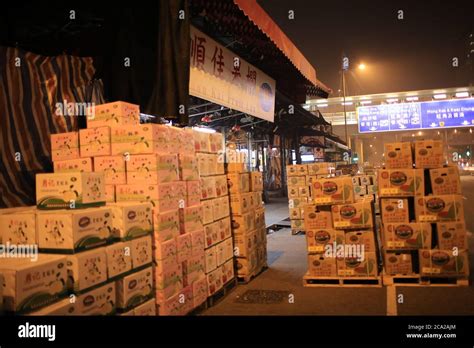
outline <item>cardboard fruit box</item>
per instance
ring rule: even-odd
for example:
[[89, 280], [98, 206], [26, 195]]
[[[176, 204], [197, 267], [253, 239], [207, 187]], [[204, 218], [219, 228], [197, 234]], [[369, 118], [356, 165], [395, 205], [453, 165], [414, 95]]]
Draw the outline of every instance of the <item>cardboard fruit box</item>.
[[4, 258], [0, 263], [0, 272], [3, 276], [3, 289], [4, 309], [9, 312], [23, 313], [35, 310], [54, 302], [58, 300], [67, 293], [67, 267], [66, 269], [67, 260], [65, 256], [55, 255], [39, 254], [36, 262], [31, 262], [31, 259], [27, 258], [18, 259], [14, 258]]
[[234, 193], [244, 193], [249, 192], [250, 186], [250, 180], [249, 173], [234, 173], [232, 174], [227, 174], [227, 177], [229, 192], [233, 194]]
[[459, 171], [457, 167], [451, 166], [451, 167], [432, 169], [429, 171], [430, 175], [431, 185], [433, 194], [436, 195], [457, 194], [461, 194], [461, 184], [459, 175]]
[[287, 172], [287, 176], [303, 176], [308, 175], [308, 169], [307, 165], [287, 165], [286, 168]]
[[[86, 290], [96, 285], [106, 282], [108, 278], [108, 256], [106, 253], [106, 248], [97, 248], [95, 249], [67, 256], [67, 265], [68, 279], [67, 283], [69, 291], [80, 292]], [[113, 277], [118, 274], [110, 273], [110, 278]], [[131, 269], [131, 261], [129, 257], [129, 264]]]
[[147, 155], [131, 155], [129, 160], [127, 162], [127, 182], [130, 183], [136, 184], [140, 183], [155, 184], [170, 182], [179, 180], [179, 172], [178, 159], [177, 155], [153, 154]]
[[101, 208], [96, 208], [73, 210], [54, 210], [37, 212], [36, 221], [39, 250], [69, 253], [85, 250], [104, 245], [112, 239], [112, 211], [108, 208], [103, 207]]
[[376, 252], [364, 252], [364, 259], [360, 260], [356, 257], [343, 257], [337, 258], [337, 275], [344, 277], [355, 277], [359, 276], [364, 277], [370, 277], [378, 275], [378, 268], [376, 256]]
[[373, 226], [372, 206], [370, 202], [364, 201], [363, 202], [353, 203], [341, 205], [333, 205], [331, 209], [334, 228], [338, 229], [363, 228], [369, 228]]
[[36, 224], [36, 207], [30, 207], [7, 209], [0, 209], [0, 225], [2, 230], [0, 232], [0, 243], [9, 243], [15, 245], [33, 245], [38, 244]]
[[287, 182], [288, 186], [306, 186], [306, 177], [304, 176], [291, 176], [290, 178], [289, 176]]
[[153, 244], [151, 236], [145, 236], [131, 240], [130, 244], [131, 244], [132, 268], [135, 269], [139, 268], [143, 266], [151, 264], [153, 260], [152, 254], [153, 250], [152, 244]]
[[354, 202], [354, 196], [353, 192], [352, 179], [349, 177], [337, 177], [333, 178], [319, 179], [312, 184], [311, 189], [314, 203], [319, 204], [349, 203]]
[[408, 199], [404, 198], [383, 198], [379, 201], [381, 201], [381, 214], [383, 223], [409, 223], [409, 212]]
[[107, 256], [107, 274], [109, 279], [114, 278], [122, 274], [129, 272], [132, 268], [132, 256], [131, 252], [132, 248], [132, 244], [129, 242], [122, 242], [118, 243], [114, 243], [105, 247], [105, 252]]
[[385, 165], [387, 169], [404, 169], [413, 168], [413, 160], [411, 144], [410, 142], [397, 142], [395, 143], [385, 143], [384, 146], [385, 161]]
[[151, 266], [147, 268], [129, 275], [117, 281], [116, 286], [117, 304], [117, 308], [122, 311], [127, 311], [145, 302], [154, 297], [153, 282], [153, 271]]
[[155, 153], [170, 154], [169, 145], [170, 141], [169, 136], [169, 126], [156, 124], [142, 124], [144, 125], [126, 126], [119, 126], [111, 128], [111, 155], [138, 154], [148, 154]]
[[308, 175], [322, 175], [329, 174], [331, 165], [331, 163], [325, 162], [322, 162], [318, 163], [312, 163], [307, 165], [308, 171]]
[[[299, 191], [300, 186], [288, 186], [288, 197], [290, 201], [296, 199], [300, 198], [299, 195]], [[306, 197], [300, 197], [307, 199], [307, 195]]]
[[314, 254], [308, 254], [308, 275], [312, 276], [321, 277], [333, 277], [337, 276], [337, 271], [336, 258], [332, 257], [324, 257], [324, 255]]
[[431, 222], [454, 221], [464, 221], [463, 197], [460, 195], [434, 195], [432, 196], [426, 196], [415, 199], [415, 213], [418, 222]]
[[364, 252], [375, 252], [376, 250], [375, 239], [375, 235], [374, 231], [370, 230], [363, 231], [349, 231], [344, 233], [345, 239], [345, 245], [360, 245], [364, 246]]
[[128, 240], [146, 235], [153, 232], [153, 212], [151, 203], [145, 202], [142, 203], [138, 202], [121, 202], [107, 205], [112, 211], [112, 224], [113, 228], [112, 233], [115, 239]]
[[255, 192], [259, 191], [263, 191], [263, 180], [262, 173], [258, 171], [253, 171], [255, 172], [250, 172], [250, 191]]
[[135, 125], [139, 125], [140, 119], [139, 105], [132, 104], [120, 101], [109, 103], [94, 106], [92, 110], [88, 113], [87, 122], [87, 127], [113, 126], [126, 125], [130, 126]]
[[415, 141], [415, 168], [437, 168], [441, 167], [445, 164], [444, 147], [444, 142], [437, 140], [424, 140], [420, 141]]
[[235, 234], [244, 234], [251, 230], [255, 229], [255, 214], [253, 213], [249, 213], [239, 216], [232, 216], [231, 224], [232, 232]]
[[326, 229], [332, 229], [333, 227], [332, 215], [330, 209], [324, 210], [320, 209], [317, 205], [312, 204], [308, 204], [304, 206], [304, 215], [303, 213], [306, 228], [309, 230]]
[[466, 250], [460, 250], [455, 253], [451, 250], [425, 249], [421, 249], [419, 252], [420, 274], [423, 276], [437, 277], [435, 276], [451, 276], [455, 277], [459, 276], [464, 277], [469, 275], [469, 265], [468, 254]]
[[400, 224], [384, 224], [384, 245], [387, 250], [408, 249], [415, 249], [430, 248], [432, 239], [431, 237], [432, 231], [430, 223], [402, 223]]
[[414, 273], [413, 268], [412, 256], [410, 252], [393, 252], [386, 251], [384, 254], [384, 270], [386, 274], [391, 275], [409, 275]]
[[325, 229], [311, 230], [307, 229], [306, 231], [307, 251], [310, 253], [324, 253], [326, 245], [335, 243], [340, 244], [344, 244], [344, 232], [331, 229]]
[[123, 156], [99, 156], [94, 158], [94, 172], [104, 172], [105, 182], [107, 185], [126, 184], [127, 180], [126, 175], [126, 169], [125, 160]]
[[36, 200], [38, 209], [73, 209], [85, 207], [105, 205], [105, 179], [103, 173], [84, 173], [74, 172], [72, 173], [62, 173], [40, 174], [36, 174]]
[[105, 127], [90, 128], [84, 129], [79, 129], [79, 135], [80, 153], [81, 157], [104, 156], [111, 155], [111, 146], [110, 131], [110, 127], [105, 126]]
[[382, 169], [378, 171], [378, 181], [379, 195], [380, 197], [419, 196], [424, 194], [424, 175], [422, 169]]
[[436, 224], [437, 228], [437, 235], [438, 245], [439, 249], [449, 250], [453, 250], [453, 248], [462, 249], [468, 249], [468, 243], [467, 239], [466, 226], [463, 220], [459, 222], [440, 222]]
[[63, 160], [68, 160], [77, 159], [80, 157], [79, 150], [79, 132], [69, 132], [66, 133], [51, 134], [51, 155], [53, 162]]
[[173, 210], [166, 212], [161, 213], [155, 209], [153, 209], [153, 222], [154, 230], [153, 234], [156, 241], [163, 242], [168, 240], [173, 239], [179, 234], [180, 228], [179, 218], [179, 214], [178, 210]]

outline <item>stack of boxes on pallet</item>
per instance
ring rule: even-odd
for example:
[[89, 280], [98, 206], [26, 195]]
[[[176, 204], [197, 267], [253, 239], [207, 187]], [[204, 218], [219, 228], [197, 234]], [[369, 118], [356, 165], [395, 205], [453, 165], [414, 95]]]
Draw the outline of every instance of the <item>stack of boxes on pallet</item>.
[[227, 177], [230, 195], [232, 219], [232, 232], [234, 241], [237, 273], [238, 277], [247, 282], [254, 275], [258, 274], [266, 265], [266, 236], [265, 213], [262, 201], [263, 183], [262, 173], [257, 171], [250, 172], [246, 172], [243, 163], [237, 164], [234, 163], [226, 168], [228, 172]]
[[[155, 314], [158, 308], [160, 315], [175, 315], [187, 313], [204, 302], [208, 296], [205, 269], [203, 214], [200, 179], [194, 139], [195, 131], [157, 124], [139, 124], [139, 106], [119, 102], [95, 106], [93, 117], [88, 118], [87, 130], [51, 135], [52, 151], [55, 174], [37, 174], [37, 208], [9, 209], [1, 212], [2, 226], [8, 226], [0, 235], [4, 242], [37, 245], [41, 253], [38, 262], [32, 263], [29, 259], [1, 261], [0, 273], [7, 276], [3, 293], [7, 311], [30, 312], [39, 308], [42, 314], [110, 314], [116, 311], [123, 315]], [[38, 273], [37, 286], [26, 285], [25, 280], [33, 272]], [[76, 302], [66, 299], [41, 309], [68, 294], [75, 294]], [[226, 178], [223, 174], [221, 185], [226, 188]]]
[[316, 179], [327, 177], [331, 171], [331, 163], [322, 162], [316, 163], [301, 165], [289, 165], [286, 167], [287, 177], [287, 184], [289, 203], [289, 207], [291, 226], [293, 233], [305, 231], [304, 222], [304, 205], [311, 202], [311, 192], [310, 187], [313, 181]]
[[466, 229], [458, 168], [454, 166], [445, 166], [444, 145], [442, 141], [426, 140], [413, 143], [406, 142], [385, 144], [386, 169], [378, 170], [380, 204], [383, 227], [384, 261], [385, 275], [418, 275], [422, 277], [467, 277], [469, 270]]
[[206, 296], [212, 296], [228, 283], [234, 279], [233, 252], [233, 246], [231, 232], [230, 212], [227, 182], [224, 167], [224, 140], [222, 134], [218, 133], [207, 133], [195, 131], [194, 136], [195, 147], [197, 154], [199, 168], [201, 189], [200, 194], [201, 204], [203, 208], [204, 247], [205, 249], [205, 271], [207, 282], [207, 291]]
[[[122, 122], [139, 125], [138, 106], [122, 103], [114, 103], [97, 108], [97, 117], [87, 123], [89, 128], [76, 132], [51, 135], [52, 155], [55, 174], [37, 174], [36, 179], [36, 197], [38, 210], [30, 209], [19, 212], [2, 214], [0, 220], [8, 227], [4, 235], [12, 243], [25, 243], [26, 239], [8, 237], [15, 235], [20, 236], [26, 228], [32, 243], [39, 247], [38, 262], [31, 263], [29, 259], [16, 260], [10, 259], [2, 263], [0, 272], [7, 274], [5, 288], [7, 310], [45, 315], [52, 314], [63, 315], [104, 315], [122, 312], [155, 314], [155, 307], [151, 251], [152, 207], [150, 203], [142, 203], [104, 206], [107, 199], [106, 185], [109, 180], [103, 172], [92, 173], [94, 157], [111, 155], [111, 129], [108, 124], [110, 113], [115, 115], [114, 122], [120, 127]], [[125, 180], [124, 169], [115, 180]], [[130, 283], [139, 284], [135, 287], [129, 287]]]
[[304, 222], [306, 231], [308, 258], [308, 271], [305, 278], [355, 277], [378, 278], [377, 241], [374, 225], [373, 199], [369, 197], [354, 197], [352, 179], [349, 175], [340, 177], [324, 178], [313, 180], [310, 187], [312, 202], [304, 207]]

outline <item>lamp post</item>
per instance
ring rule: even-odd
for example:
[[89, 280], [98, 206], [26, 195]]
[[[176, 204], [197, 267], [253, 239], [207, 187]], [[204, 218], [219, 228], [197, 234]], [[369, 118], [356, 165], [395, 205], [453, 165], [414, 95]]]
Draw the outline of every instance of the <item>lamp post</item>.
[[[344, 124], [345, 139], [346, 145], [349, 149], [350, 148], [348, 135], [347, 123], [346, 104], [346, 84], [345, 73], [349, 68], [349, 59], [347, 56], [343, 55], [342, 60], [342, 82], [343, 102]], [[366, 69], [366, 65], [364, 63], [360, 63], [358, 66], [359, 71], [360, 70], [364, 70]], [[352, 153], [351, 156], [352, 158]]]
[[343, 56], [342, 61], [342, 82], [343, 102], [344, 122], [345, 139], [346, 145], [347, 146], [349, 146], [348, 143], [347, 120], [346, 111], [346, 97], [345, 76], [345, 71], [347, 71], [349, 67], [349, 59], [347, 56]]

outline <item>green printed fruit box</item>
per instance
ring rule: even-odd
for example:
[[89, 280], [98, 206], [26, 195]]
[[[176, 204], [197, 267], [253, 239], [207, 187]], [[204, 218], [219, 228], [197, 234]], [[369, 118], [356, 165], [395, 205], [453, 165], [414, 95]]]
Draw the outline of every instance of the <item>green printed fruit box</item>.
[[420, 273], [423, 276], [469, 276], [469, 264], [468, 255], [466, 250], [457, 250], [456, 252], [451, 250], [423, 249], [419, 251]]
[[354, 200], [354, 195], [352, 181], [351, 177], [346, 176], [344, 177], [340, 177], [320, 179], [314, 181], [311, 187], [312, 190], [313, 200], [315, 204], [322, 204], [345, 203], [352, 203]]
[[37, 262], [32, 262], [31, 258], [2, 259], [0, 263], [0, 273], [4, 276], [3, 288], [4, 309], [8, 312], [25, 313], [37, 310], [50, 304], [57, 301], [67, 293], [67, 260], [65, 256], [55, 255], [39, 254]]
[[76, 310], [74, 315], [88, 316], [107, 315], [114, 315], [116, 312], [116, 282], [111, 282], [98, 288], [95, 288], [78, 296], [76, 300]]
[[422, 169], [382, 169], [378, 171], [378, 183], [379, 197], [420, 196], [424, 195], [424, 174]]
[[51, 251], [60, 251], [68, 253], [94, 248], [108, 243], [112, 238], [112, 217], [111, 210], [102, 206], [101, 208], [94, 208], [75, 210], [58, 210], [38, 211], [36, 219], [38, 234], [38, 243], [40, 250]]
[[106, 200], [105, 187], [105, 180], [104, 173], [90, 173], [70, 172], [66, 173], [36, 174], [36, 200], [38, 209], [73, 209], [92, 206], [104, 205]]
[[108, 204], [107, 207], [111, 209], [112, 217], [113, 237], [122, 240], [129, 240], [149, 234], [153, 231], [153, 212], [151, 203], [143, 202], [144, 203], [134, 202], [116, 202], [118, 203]]
[[334, 228], [338, 229], [357, 228], [368, 228], [373, 226], [372, 206], [370, 202], [365, 201], [361, 202], [353, 203], [341, 205], [333, 205], [331, 209], [332, 213], [333, 224]]
[[433, 222], [456, 221], [464, 221], [463, 197], [460, 195], [434, 195], [430, 196], [426, 196], [415, 199], [415, 212], [417, 221], [422, 222], [428, 222], [433, 223]]
[[[360, 276], [364, 277], [371, 276], [378, 276], [378, 268], [376, 256], [375, 252], [355, 253], [356, 249], [354, 249], [354, 252], [346, 254], [346, 257], [337, 257], [337, 270], [338, 276], [347, 277], [355, 277]], [[363, 260], [360, 258], [363, 254]]]
[[431, 239], [432, 229], [430, 223], [398, 223], [396, 224], [384, 224], [384, 245], [387, 250], [414, 249], [431, 248]]
[[128, 275], [117, 281], [116, 292], [117, 290], [117, 308], [122, 311], [126, 311], [146, 301], [154, 296], [153, 283], [153, 271], [151, 266], [140, 271]]

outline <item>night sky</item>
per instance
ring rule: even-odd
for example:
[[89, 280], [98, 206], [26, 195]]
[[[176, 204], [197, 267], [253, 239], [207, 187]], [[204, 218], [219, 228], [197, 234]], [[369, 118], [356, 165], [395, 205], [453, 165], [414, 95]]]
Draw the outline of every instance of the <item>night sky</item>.
[[[349, 56], [353, 71], [349, 73], [347, 80], [348, 95], [394, 92], [411, 90], [466, 86], [474, 82], [473, 70], [467, 66], [467, 58], [469, 43], [469, 34], [474, 32], [474, 1], [367, 1], [271, 0], [257, 0], [316, 68], [317, 78], [334, 90], [333, 96], [337, 96], [340, 85], [340, 62], [343, 51]], [[364, 72], [355, 69], [359, 62], [363, 62], [368, 66]], [[459, 67], [455, 69], [452, 65], [452, 57], [459, 57]], [[295, 20], [288, 19], [288, 10], [294, 10]], [[403, 10], [404, 20], [398, 20], [398, 10]]]

